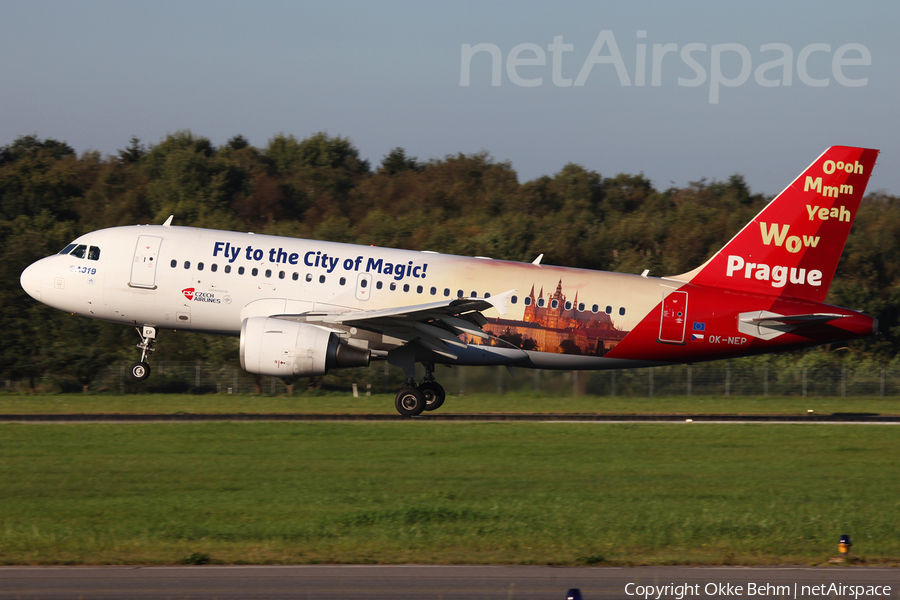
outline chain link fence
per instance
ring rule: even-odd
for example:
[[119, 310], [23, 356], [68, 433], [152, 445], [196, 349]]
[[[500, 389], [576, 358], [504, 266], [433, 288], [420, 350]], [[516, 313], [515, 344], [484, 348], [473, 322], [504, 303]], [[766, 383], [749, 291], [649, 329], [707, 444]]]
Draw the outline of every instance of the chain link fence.
[[[900, 396], [900, 368], [892, 366], [847, 366], [820, 368], [774, 366], [757, 362], [726, 361], [703, 364], [624, 370], [594, 371], [548, 371], [499, 367], [437, 367], [435, 376], [450, 395], [520, 392], [561, 396], [582, 395], [636, 397], [671, 396], [830, 396]], [[128, 362], [116, 363], [105, 369], [91, 382], [90, 390], [120, 393], [167, 393], [283, 395], [326, 391], [364, 394], [397, 392], [405, 380], [401, 371], [382, 362], [363, 369], [338, 370], [324, 377], [298, 378], [293, 381], [252, 375], [233, 365], [202, 363], [161, 362], [154, 363], [150, 379], [139, 383], [130, 380]], [[47, 372], [38, 383], [39, 392], [81, 392], [82, 384], [58, 374]], [[4, 388], [9, 391], [28, 391], [28, 383], [7, 380]]]

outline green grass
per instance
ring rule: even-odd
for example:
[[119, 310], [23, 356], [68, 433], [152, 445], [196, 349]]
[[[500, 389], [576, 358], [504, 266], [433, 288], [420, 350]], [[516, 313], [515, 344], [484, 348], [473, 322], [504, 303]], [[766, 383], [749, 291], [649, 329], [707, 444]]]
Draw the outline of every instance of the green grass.
[[[883, 414], [900, 414], [900, 397], [838, 397], [684, 396], [640, 398], [599, 396], [557, 397], [518, 392], [500, 395], [483, 393], [463, 396], [450, 396], [439, 412], [452, 414], [469, 413], [580, 413], [603, 414], [688, 413], [729, 414], [790, 414], [805, 415], [810, 408], [817, 413], [860, 412]], [[200, 395], [178, 394], [118, 395], [106, 394], [0, 394], [0, 414], [27, 413], [303, 413], [348, 414], [356, 413], [395, 414], [393, 395], [376, 395], [354, 399], [351, 394], [298, 394], [294, 396], [251, 396], [220, 394]]]
[[719, 564], [822, 563], [835, 554], [839, 535], [851, 534], [855, 552], [871, 563], [900, 560], [900, 473], [897, 466], [900, 444], [897, 427], [878, 425], [811, 425], [432, 423], [420, 420], [397, 423], [238, 423], [0, 425], [0, 564], [131, 564], [208, 560], [232, 563], [370, 563]]

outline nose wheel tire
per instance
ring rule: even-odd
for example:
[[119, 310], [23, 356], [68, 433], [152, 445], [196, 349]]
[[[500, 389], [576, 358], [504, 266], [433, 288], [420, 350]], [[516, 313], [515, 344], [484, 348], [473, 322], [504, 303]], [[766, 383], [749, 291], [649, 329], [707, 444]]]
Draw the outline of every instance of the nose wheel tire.
[[136, 362], [131, 365], [130, 372], [131, 377], [136, 381], [144, 381], [149, 377], [150, 373], [150, 367], [148, 363], [144, 362]]
[[411, 387], [405, 387], [399, 391], [395, 399], [395, 407], [401, 415], [410, 417], [419, 415], [425, 410], [426, 402], [426, 397], [419, 389]]
[[434, 380], [429, 382], [425, 382], [418, 386], [418, 390], [425, 396], [426, 404], [424, 410], [427, 411], [433, 411], [440, 407], [444, 402], [446, 395], [444, 388]]

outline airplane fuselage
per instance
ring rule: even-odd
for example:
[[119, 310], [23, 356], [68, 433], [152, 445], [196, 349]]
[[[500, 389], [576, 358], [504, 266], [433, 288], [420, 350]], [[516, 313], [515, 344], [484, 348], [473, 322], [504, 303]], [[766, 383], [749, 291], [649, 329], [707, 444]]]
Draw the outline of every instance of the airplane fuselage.
[[[469, 336], [471, 351], [455, 351], [456, 359], [435, 359], [452, 364], [508, 364], [541, 368], [596, 369], [702, 361], [842, 340], [873, 333], [874, 320], [860, 313], [805, 300], [709, 288], [681, 280], [403, 250], [204, 229], [153, 225], [120, 227], [91, 232], [72, 243], [99, 250], [99, 258], [55, 254], [36, 263], [21, 277], [27, 291], [44, 303], [72, 313], [118, 323], [240, 336], [243, 321], [249, 317], [345, 312], [427, 304], [457, 298], [487, 298], [514, 289], [503, 315], [495, 308], [484, 312], [493, 346]], [[831, 313], [848, 316], [827, 326], [827, 338], [786, 334], [770, 340], [748, 334], [740, 323], [740, 315], [754, 311], [769, 311], [781, 314]], [[377, 352], [388, 352], [405, 342], [386, 333], [353, 332], [356, 343]], [[665, 298], [681, 302], [667, 307]], [[523, 352], [498, 352], [517, 347]]]

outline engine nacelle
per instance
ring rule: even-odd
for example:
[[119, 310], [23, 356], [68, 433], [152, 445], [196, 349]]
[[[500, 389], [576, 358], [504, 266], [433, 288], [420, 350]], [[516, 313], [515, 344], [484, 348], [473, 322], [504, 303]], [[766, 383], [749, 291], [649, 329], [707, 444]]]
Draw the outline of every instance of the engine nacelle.
[[370, 358], [370, 351], [342, 343], [334, 332], [321, 326], [269, 317], [251, 317], [243, 320], [240, 341], [240, 360], [242, 368], [248, 372], [277, 377], [310, 376], [324, 375], [332, 368], [340, 368], [368, 366]]

